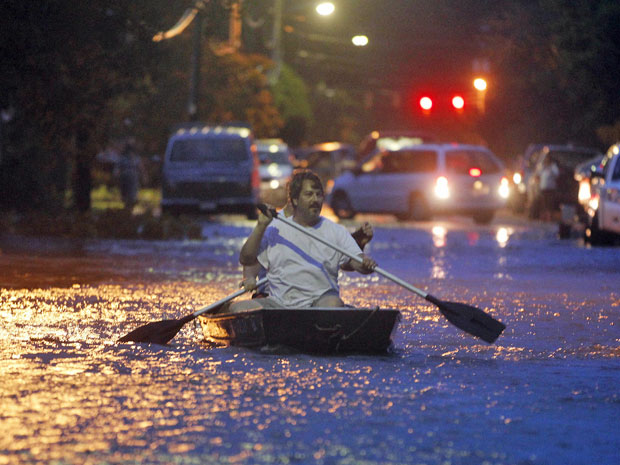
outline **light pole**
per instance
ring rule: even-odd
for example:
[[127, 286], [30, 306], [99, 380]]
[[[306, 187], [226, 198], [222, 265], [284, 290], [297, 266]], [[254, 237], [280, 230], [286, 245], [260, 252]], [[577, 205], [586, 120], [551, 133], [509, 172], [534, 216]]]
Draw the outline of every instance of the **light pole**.
[[187, 108], [189, 119], [191, 121], [195, 121], [198, 113], [198, 100], [200, 73], [201, 40], [202, 32], [203, 16], [202, 11], [204, 10], [206, 1], [202, 0], [196, 0], [192, 8], [188, 8], [177, 22], [171, 29], [157, 33], [151, 40], [157, 42], [174, 37], [182, 32], [194, 21], [194, 25], [193, 48], [192, 52], [190, 82], [189, 96]]
[[7, 123], [11, 121], [14, 115], [14, 109], [11, 105], [9, 107], [0, 111], [0, 163], [1, 165], [3, 156], [4, 136], [4, 127], [5, 123]]
[[[269, 76], [269, 81], [272, 85], [278, 82], [282, 66], [283, 45], [282, 47], [282, 24], [284, 12], [284, 0], [274, 0], [274, 7], [273, 11], [274, 17], [272, 35], [272, 52], [271, 57], [275, 65]], [[328, 16], [334, 13], [335, 9], [335, 5], [331, 2], [322, 2], [316, 6], [315, 11], [322, 16]]]
[[479, 77], [473, 80], [473, 85], [477, 92], [476, 104], [480, 114], [485, 114], [485, 103], [487, 87], [487, 82], [483, 77]]

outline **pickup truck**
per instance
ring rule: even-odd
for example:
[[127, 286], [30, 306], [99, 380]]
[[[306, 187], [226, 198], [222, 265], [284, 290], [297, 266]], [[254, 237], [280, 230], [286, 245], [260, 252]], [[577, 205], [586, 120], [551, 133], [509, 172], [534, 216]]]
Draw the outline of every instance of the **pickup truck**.
[[584, 232], [584, 240], [593, 245], [611, 245], [620, 240], [620, 142], [610, 147], [601, 164], [601, 168], [591, 174], [591, 196], [587, 209], [589, 219]]

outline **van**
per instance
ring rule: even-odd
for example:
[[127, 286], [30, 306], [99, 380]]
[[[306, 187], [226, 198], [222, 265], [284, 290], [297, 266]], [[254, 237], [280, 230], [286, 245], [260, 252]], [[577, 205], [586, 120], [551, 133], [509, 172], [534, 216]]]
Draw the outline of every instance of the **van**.
[[175, 214], [184, 211], [219, 213], [243, 213], [250, 219], [257, 219], [256, 204], [258, 199], [260, 183], [258, 171], [258, 160], [251, 130], [246, 127], [195, 125], [178, 129], [169, 139], [164, 157], [162, 173], [162, 211]]
[[471, 216], [477, 224], [487, 224], [492, 220], [496, 211], [504, 206], [508, 195], [508, 183], [503, 162], [485, 147], [461, 144], [422, 144], [384, 149], [373, 152], [352, 171], [345, 172], [334, 180], [333, 188], [328, 198], [328, 203], [338, 218], [351, 218], [357, 213], [380, 213], [393, 214], [400, 220], [426, 221], [436, 214], [457, 214]]

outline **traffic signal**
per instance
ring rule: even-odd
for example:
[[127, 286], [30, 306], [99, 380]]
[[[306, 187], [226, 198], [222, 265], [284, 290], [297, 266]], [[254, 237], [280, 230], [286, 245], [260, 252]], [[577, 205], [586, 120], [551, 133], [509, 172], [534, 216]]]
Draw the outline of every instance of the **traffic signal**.
[[433, 106], [433, 102], [431, 98], [428, 96], [424, 96], [419, 99], [419, 104], [422, 110], [429, 113]]
[[426, 117], [438, 117], [438, 118], [454, 116], [460, 116], [469, 110], [469, 101], [466, 101], [466, 95], [461, 91], [448, 91], [444, 90], [439, 92], [433, 92], [427, 91], [423, 93], [415, 93], [411, 101], [411, 109], [414, 113], [422, 115]]

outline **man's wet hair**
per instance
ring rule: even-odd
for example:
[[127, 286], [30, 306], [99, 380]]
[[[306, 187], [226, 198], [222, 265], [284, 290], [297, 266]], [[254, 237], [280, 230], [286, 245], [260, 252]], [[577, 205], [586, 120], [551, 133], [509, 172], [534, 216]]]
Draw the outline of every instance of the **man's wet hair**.
[[294, 206], [293, 199], [299, 200], [298, 199], [300, 195], [303, 183], [306, 180], [311, 181], [314, 187], [320, 189], [322, 195], [324, 195], [324, 192], [321, 180], [314, 172], [308, 169], [301, 169], [294, 171], [291, 179], [288, 184], [288, 194], [289, 200]]

